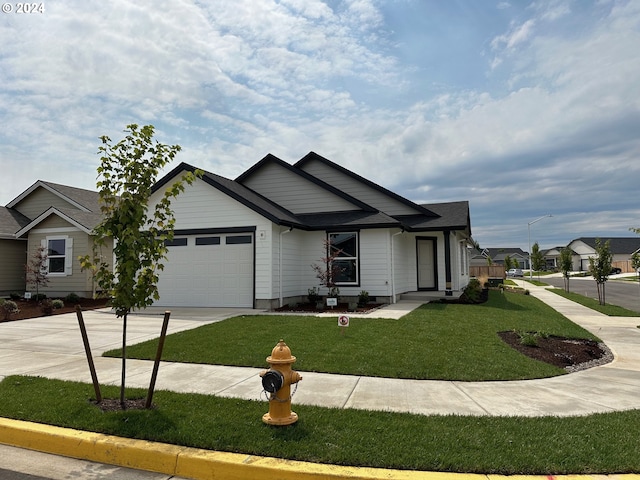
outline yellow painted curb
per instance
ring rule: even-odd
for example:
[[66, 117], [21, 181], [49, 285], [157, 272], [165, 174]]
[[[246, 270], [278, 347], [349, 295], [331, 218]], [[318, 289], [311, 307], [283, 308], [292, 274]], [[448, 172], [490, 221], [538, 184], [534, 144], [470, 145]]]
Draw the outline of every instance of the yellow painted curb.
[[437, 472], [426, 472], [328, 465], [191, 448], [141, 440], [137, 440], [10, 419], [0, 418], [0, 443], [79, 459], [201, 480], [246, 480], [258, 478], [262, 480], [325, 480], [342, 479], [365, 480], [547, 480], [555, 479], [572, 480], [640, 480], [640, 475], [632, 474], [614, 475], [510, 476]]

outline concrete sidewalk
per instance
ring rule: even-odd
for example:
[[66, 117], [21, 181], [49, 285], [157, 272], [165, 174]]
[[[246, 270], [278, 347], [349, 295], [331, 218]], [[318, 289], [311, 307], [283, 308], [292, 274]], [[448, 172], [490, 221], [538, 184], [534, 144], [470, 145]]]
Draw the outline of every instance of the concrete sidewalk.
[[[615, 355], [615, 360], [610, 364], [554, 378], [522, 381], [472, 382], [391, 379], [304, 372], [292, 403], [344, 408], [405, 412], [428, 415], [443, 414], [510, 416], [569, 416], [640, 408], [640, 328], [640, 318], [607, 317], [538, 287], [526, 284], [533, 295], [603, 339]], [[7, 375], [20, 374], [86, 382], [91, 381], [75, 313], [15, 322], [0, 323], [0, 379]], [[209, 365], [196, 365], [163, 362], [160, 368], [156, 389], [207, 394], [264, 401], [259, 374], [263, 369]], [[121, 340], [121, 321], [107, 310], [83, 312], [99, 379], [102, 384], [120, 384], [120, 359], [100, 357], [103, 351], [119, 347]], [[168, 333], [190, 329], [237, 315], [263, 313], [255, 310], [229, 309], [173, 309]], [[133, 344], [159, 336], [163, 309], [147, 309], [143, 313], [129, 315], [128, 344]], [[148, 388], [152, 367], [151, 361], [129, 360], [127, 364], [127, 387]], [[369, 318], [398, 318], [420, 305], [415, 302], [400, 302], [370, 314]], [[296, 345], [290, 345], [294, 354]]]

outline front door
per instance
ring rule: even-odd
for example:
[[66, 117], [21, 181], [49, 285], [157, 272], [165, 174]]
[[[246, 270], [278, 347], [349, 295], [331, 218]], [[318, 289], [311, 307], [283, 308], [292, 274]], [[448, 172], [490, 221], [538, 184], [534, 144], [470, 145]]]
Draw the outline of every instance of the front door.
[[418, 290], [437, 290], [437, 285], [436, 240], [435, 238], [427, 237], [419, 237], [417, 240], [417, 261], [418, 283]]

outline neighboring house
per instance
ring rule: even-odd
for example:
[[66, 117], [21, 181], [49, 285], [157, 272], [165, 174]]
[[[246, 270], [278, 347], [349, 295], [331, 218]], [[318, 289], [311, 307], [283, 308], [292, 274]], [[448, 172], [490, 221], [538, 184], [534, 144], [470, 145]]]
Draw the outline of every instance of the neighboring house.
[[[566, 247], [560, 246], [554, 247], [543, 252], [543, 256], [545, 260], [547, 269], [558, 269], [560, 265], [560, 257], [561, 251]], [[577, 253], [573, 252], [573, 257]]]
[[519, 248], [503, 247], [496, 247], [492, 248], [485, 248], [481, 250], [475, 249], [472, 254], [472, 259], [471, 264], [475, 266], [479, 266], [491, 264], [496, 265], [504, 265], [505, 259], [508, 255], [510, 257], [512, 264], [514, 260], [519, 264], [515, 268], [528, 268], [529, 261], [528, 258], [528, 253], [523, 251]]
[[[89, 271], [81, 271], [78, 256], [91, 253], [93, 242], [91, 234], [94, 228], [101, 220], [98, 192], [47, 182], [39, 180], [0, 210], [0, 256], [3, 265], [0, 276], [0, 294], [5, 295], [13, 292], [20, 293], [36, 290], [25, 284], [25, 265], [41, 245], [47, 249], [48, 286], [39, 287], [39, 291], [50, 297], [63, 296], [72, 293], [85, 297], [91, 297], [94, 291], [93, 277]], [[104, 253], [106, 259], [112, 259], [111, 246]]]
[[610, 238], [598, 237], [582, 237], [571, 241], [568, 246], [574, 251], [573, 260], [573, 271], [587, 271], [589, 268], [589, 257], [595, 257], [596, 238], [600, 238], [602, 242], [610, 240], [610, 250], [612, 254], [612, 263], [614, 267], [621, 268], [623, 272], [633, 272], [631, 265], [631, 257], [633, 253], [640, 250], [640, 235], [633, 237], [614, 237]]
[[[324, 242], [330, 241], [342, 251], [339, 260], [341, 274], [338, 284], [341, 296], [355, 298], [363, 289], [378, 301], [395, 302], [402, 293], [425, 290], [449, 295], [462, 290], [469, 281], [469, 246], [471, 235], [469, 209], [467, 201], [418, 205], [312, 152], [292, 166], [270, 154], [234, 180], [207, 172], [171, 202], [176, 218], [174, 239], [169, 245], [168, 259], [159, 279], [160, 299], [157, 306], [214, 306], [271, 308], [292, 302], [306, 301], [307, 290], [320, 284], [311, 266], [325, 257]], [[160, 200], [165, 186], [169, 185], [185, 171], [194, 171], [196, 167], [183, 163], [154, 185], [151, 205]]]

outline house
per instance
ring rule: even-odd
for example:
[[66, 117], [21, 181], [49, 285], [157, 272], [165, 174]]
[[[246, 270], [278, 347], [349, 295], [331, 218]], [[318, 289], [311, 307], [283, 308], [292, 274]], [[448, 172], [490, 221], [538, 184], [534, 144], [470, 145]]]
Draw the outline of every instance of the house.
[[[418, 291], [436, 292], [444, 296], [460, 292], [469, 282], [469, 258], [468, 251], [471, 235], [469, 208], [467, 201], [418, 205], [315, 153], [311, 152], [292, 166], [270, 154], [233, 180], [207, 172], [171, 202], [176, 218], [174, 239], [168, 244], [169, 254], [158, 283], [161, 306], [211, 306], [273, 308], [292, 302], [305, 301], [309, 289], [320, 284], [311, 265], [322, 263], [327, 241], [340, 249], [338, 285], [341, 297], [356, 298], [363, 289], [378, 301], [395, 302], [403, 293]], [[196, 168], [183, 162], [155, 185], [151, 205], [160, 201], [165, 187], [186, 172]]]
[[[38, 180], [16, 198], [0, 209], [0, 256], [3, 266], [0, 272], [0, 295], [6, 295], [15, 292], [35, 291], [25, 283], [25, 265], [40, 246], [47, 248], [48, 286], [39, 287], [39, 291], [50, 297], [62, 297], [72, 293], [85, 297], [91, 297], [94, 291], [93, 277], [88, 271], [81, 271], [78, 257], [92, 252], [92, 231], [101, 219], [98, 192]], [[105, 258], [112, 258], [110, 247], [105, 253]]]
[[[631, 256], [636, 252], [640, 250], [640, 236], [624, 237], [601, 238], [601, 242], [610, 241], [610, 249], [612, 256], [612, 266], [621, 268], [622, 272], [633, 272], [631, 265]], [[573, 259], [573, 271], [587, 271], [589, 268], [589, 258], [596, 256], [596, 241], [597, 237], [581, 237], [571, 241], [568, 246], [574, 252]]]
[[504, 265], [505, 259], [508, 255], [513, 265], [514, 259], [518, 264], [513, 268], [528, 268], [529, 263], [528, 254], [519, 248], [507, 247], [496, 247], [492, 248], [485, 248], [481, 250], [475, 249], [472, 254], [471, 266], [482, 266], [490, 264], [499, 265]]

